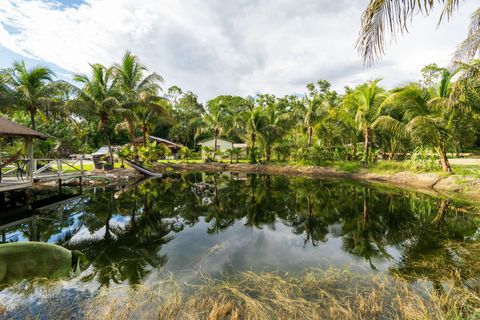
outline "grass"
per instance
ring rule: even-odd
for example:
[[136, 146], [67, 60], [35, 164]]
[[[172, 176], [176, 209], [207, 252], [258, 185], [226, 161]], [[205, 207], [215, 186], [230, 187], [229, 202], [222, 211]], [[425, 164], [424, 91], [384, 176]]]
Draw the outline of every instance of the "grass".
[[[415, 284], [397, 277], [391, 277], [384, 275], [365, 275], [345, 270], [331, 268], [326, 270], [310, 270], [299, 276], [272, 272], [256, 273], [251, 271], [239, 273], [220, 279], [213, 279], [204, 276], [201, 281], [194, 284], [179, 283], [171, 278], [164, 279], [152, 287], [143, 286], [123, 287], [101, 290], [97, 297], [70, 307], [58, 303], [58, 297], [45, 298], [50, 301], [49, 307], [42, 307], [42, 317], [46, 316], [50, 319], [66, 319], [79, 312], [82, 318], [93, 320], [128, 319], [203, 319], [207, 320], [238, 319], [385, 319], [478, 319], [480, 315], [480, 297], [473, 292], [463, 287], [448, 286], [449, 289], [442, 293], [434, 290], [424, 282]], [[31, 314], [33, 319], [39, 316]]]
[[[187, 161], [185, 160], [168, 160], [162, 159], [157, 161], [159, 162], [157, 163], [167, 163], [178, 164], [187, 163]], [[190, 164], [201, 163], [205, 163], [205, 160], [201, 159], [189, 159], [188, 162]], [[248, 159], [240, 159], [239, 158], [238, 163], [250, 163]], [[222, 159], [222, 163], [230, 163], [230, 159]], [[233, 160], [233, 164], [237, 163], [236, 160]], [[220, 161], [216, 160], [216, 163], [220, 163]]]

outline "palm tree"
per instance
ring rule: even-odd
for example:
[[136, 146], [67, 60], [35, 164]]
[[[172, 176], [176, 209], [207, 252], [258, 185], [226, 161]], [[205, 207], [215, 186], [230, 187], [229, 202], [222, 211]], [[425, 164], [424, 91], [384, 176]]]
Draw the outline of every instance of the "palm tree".
[[379, 79], [360, 85], [351, 93], [346, 96], [344, 100], [344, 106], [348, 109], [354, 110], [355, 114], [355, 122], [357, 129], [363, 132], [364, 138], [364, 154], [362, 159], [365, 163], [369, 162], [370, 145], [372, 129], [372, 124], [380, 114], [381, 110], [381, 104], [385, 97], [383, 93], [383, 89], [378, 86]]
[[454, 75], [446, 70], [443, 73], [440, 83], [437, 88], [433, 89], [422, 88], [417, 84], [411, 84], [390, 95], [385, 102], [385, 104], [391, 104], [401, 112], [402, 117], [401, 121], [390, 116], [380, 116], [372, 126], [382, 128], [399, 138], [403, 138], [408, 135], [416, 142], [422, 145], [435, 148], [439, 155], [443, 172], [452, 173], [452, 170], [446, 155], [448, 138], [452, 129], [452, 118], [456, 110], [456, 106], [452, 100], [452, 89], [451, 78]]
[[[151, 114], [158, 111], [158, 93], [162, 90], [160, 85], [163, 81], [162, 77], [155, 73], [151, 73], [145, 76], [145, 73], [149, 71], [144, 65], [139, 62], [138, 57], [127, 51], [123, 57], [121, 63], [113, 65], [114, 80], [114, 84], [121, 94], [121, 101], [123, 108], [133, 111], [125, 114], [124, 125], [126, 125], [132, 145], [134, 144], [135, 126], [137, 115], [135, 111], [140, 110], [145, 115], [146, 113]], [[160, 113], [163, 113], [164, 109], [162, 107]]]
[[[435, 7], [439, 5], [443, 6], [440, 17], [439, 23], [446, 19], [448, 20], [460, 4], [460, 0], [371, 0], [362, 15], [361, 29], [356, 46], [366, 65], [371, 64], [383, 55], [386, 47], [386, 35], [391, 35], [393, 39], [399, 34], [403, 34], [408, 32], [408, 24], [416, 13], [421, 12], [428, 15]], [[467, 60], [474, 57], [480, 48], [480, 9], [477, 9], [471, 17], [471, 22], [467, 38], [457, 47], [456, 58], [463, 58]]]
[[210, 101], [206, 112], [203, 116], [196, 118], [192, 119], [190, 126], [197, 128], [198, 131], [201, 132], [205, 130], [211, 130], [213, 134], [214, 139], [214, 143], [213, 158], [214, 159], [218, 149], [217, 141], [220, 136], [225, 129], [226, 118], [227, 114], [224, 105], [219, 101]]
[[78, 74], [74, 75], [74, 80], [84, 86], [80, 89], [75, 87], [72, 88], [77, 97], [67, 102], [67, 107], [75, 114], [82, 116], [96, 118], [99, 122], [98, 126], [102, 131], [109, 150], [111, 164], [113, 164], [113, 153], [111, 147], [111, 142], [107, 124], [114, 115], [118, 115], [123, 116], [130, 111], [125, 109], [119, 100], [120, 96], [118, 89], [114, 86], [113, 79], [113, 68], [107, 68], [100, 64], [91, 64], [92, 73], [90, 77], [84, 74]]
[[312, 139], [314, 128], [321, 115], [322, 104], [322, 100], [315, 88], [314, 84], [310, 83], [307, 86], [309, 93], [305, 96], [304, 100], [305, 106], [303, 117], [304, 124], [307, 130], [308, 140], [307, 147], [310, 147], [312, 143]]
[[261, 133], [262, 140], [264, 141], [265, 146], [266, 160], [270, 162], [272, 146], [275, 142], [282, 138], [286, 130], [285, 129], [287, 118], [287, 114], [283, 112], [277, 106], [277, 105], [272, 103], [267, 106], [264, 112], [265, 118], [265, 125], [264, 129]]
[[6, 82], [13, 92], [14, 98], [14, 105], [27, 111], [30, 115], [30, 125], [32, 129], [36, 129], [35, 117], [42, 107], [45, 108], [54, 103], [53, 97], [57, 84], [53, 82], [54, 73], [48, 68], [39, 66], [29, 69], [28, 70], [25, 64], [23, 60], [22, 62], [15, 62], [10, 70], [4, 75]]
[[264, 115], [261, 107], [255, 107], [246, 111], [246, 132], [250, 140], [251, 144], [251, 152], [250, 154], [251, 160], [254, 164], [256, 162], [255, 145], [258, 136], [266, 126], [266, 119]]
[[0, 110], [2, 110], [6, 107], [12, 104], [14, 100], [13, 97], [13, 93], [9, 86], [8, 87], [7, 78], [7, 70], [3, 70], [1, 71], [0, 72]]
[[137, 105], [133, 109], [136, 120], [139, 124], [140, 128], [142, 132], [143, 141], [143, 145], [146, 146], [147, 136], [148, 138], [149, 134], [154, 126], [160, 123], [173, 123], [173, 119], [170, 114], [168, 110], [167, 105], [169, 103], [166, 99], [159, 97], [154, 98], [150, 96], [148, 103], [147, 101], [139, 100]]

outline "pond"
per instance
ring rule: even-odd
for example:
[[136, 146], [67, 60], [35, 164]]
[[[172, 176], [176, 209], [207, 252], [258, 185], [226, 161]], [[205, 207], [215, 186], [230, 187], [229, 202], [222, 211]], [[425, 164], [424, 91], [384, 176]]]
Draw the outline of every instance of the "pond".
[[[384, 187], [343, 180], [318, 180], [285, 176], [221, 173], [171, 173], [160, 179], [146, 180], [132, 185], [84, 191], [83, 195], [59, 204], [23, 223], [13, 224], [3, 230], [4, 242], [42, 241], [58, 244], [70, 250], [79, 250], [86, 255], [88, 262], [79, 278], [62, 281], [64, 301], [91, 298], [102, 287], [149, 285], [170, 274], [180, 282], [195, 281], [200, 273], [215, 278], [247, 270], [287, 272], [291, 274], [300, 274], [308, 269], [347, 268], [363, 274], [396, 274], [411, 280], [424, 279], [438, 286], [444, 276], [438, 272], [439, 266], [445, 270], [458, 265], [458, 257], [446, 243], [473, 243], [477, 241], [480, 221], [473, 206], [467, 203]], [[23, 304], [28, 304], [30, 309], [41, 309], [41, 299], [35, 290], [20, 294], [7, 286], [0, 293], [0, 303], [11, 310], [20, 310]], [[426, 262], [435, 260], [439, 263], [430, 267]]]

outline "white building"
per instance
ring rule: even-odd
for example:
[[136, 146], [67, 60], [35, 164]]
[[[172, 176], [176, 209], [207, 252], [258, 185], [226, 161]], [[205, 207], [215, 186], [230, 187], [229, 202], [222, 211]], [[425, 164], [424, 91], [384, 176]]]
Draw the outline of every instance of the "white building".
[[[233, 148], [238, 148], [242, 149], [243, 154], [247, 147], [247, 144], [241, 143], [235, 143], [229, 140], [222, 138], [217, 138], [217, 151], [219, 151], [223, 154], [224, 152]], [[210, 149], [215, 150], [215, 140], [214, 138], [210, 138], [197, 143], [199, 146], [212, 148]], [[202, 152], [202, 157], [205, 157], [204, 152]]]

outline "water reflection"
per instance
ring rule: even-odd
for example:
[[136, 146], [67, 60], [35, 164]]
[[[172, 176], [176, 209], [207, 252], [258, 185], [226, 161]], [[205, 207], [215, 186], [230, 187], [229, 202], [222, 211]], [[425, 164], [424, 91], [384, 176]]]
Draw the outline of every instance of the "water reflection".
[[[301, 271], [307, 267], [321, 267], [330, 264], [342, 266], [353, 263], [372, 271], [378, 270], [387, 271], [411, 279], [426, 278], [435, 283], [441, 282], [443, 276], [437, 270], [457, 270], [461, 253], [454, 251], [466, 243], [475, 242], [479, 221], [475, 216], [467, 213], [471, 208], [467, 205], [414, 193], [378, 189], [371, 186], [345, 181], [324, 181], [276, 176], [198, 173], [194, 174], [174, 174], [158, 180], [150, 180], [130, 188], [87, 193], [79, 204], [67, 203], [62, 210], [42, 219], [36, 226], [37, 237], [33, 237], [28, 224], [22, 226], [20, 232], [25, 236], [17, 239], [55, 242], [69, 249], [82, 251], [91, 263], [84, 281], [95, 279], [100, 285], [107, 286], [116, 283], [140, 284], [153, 278], [162, 270], [176, 272], [189, 272], [200, 265], [208, 272], [224, 272], [229, 270], [273, 268], [290, 271]], [[218, 244], [222, 244], [213, 257], [203, 255]]]

